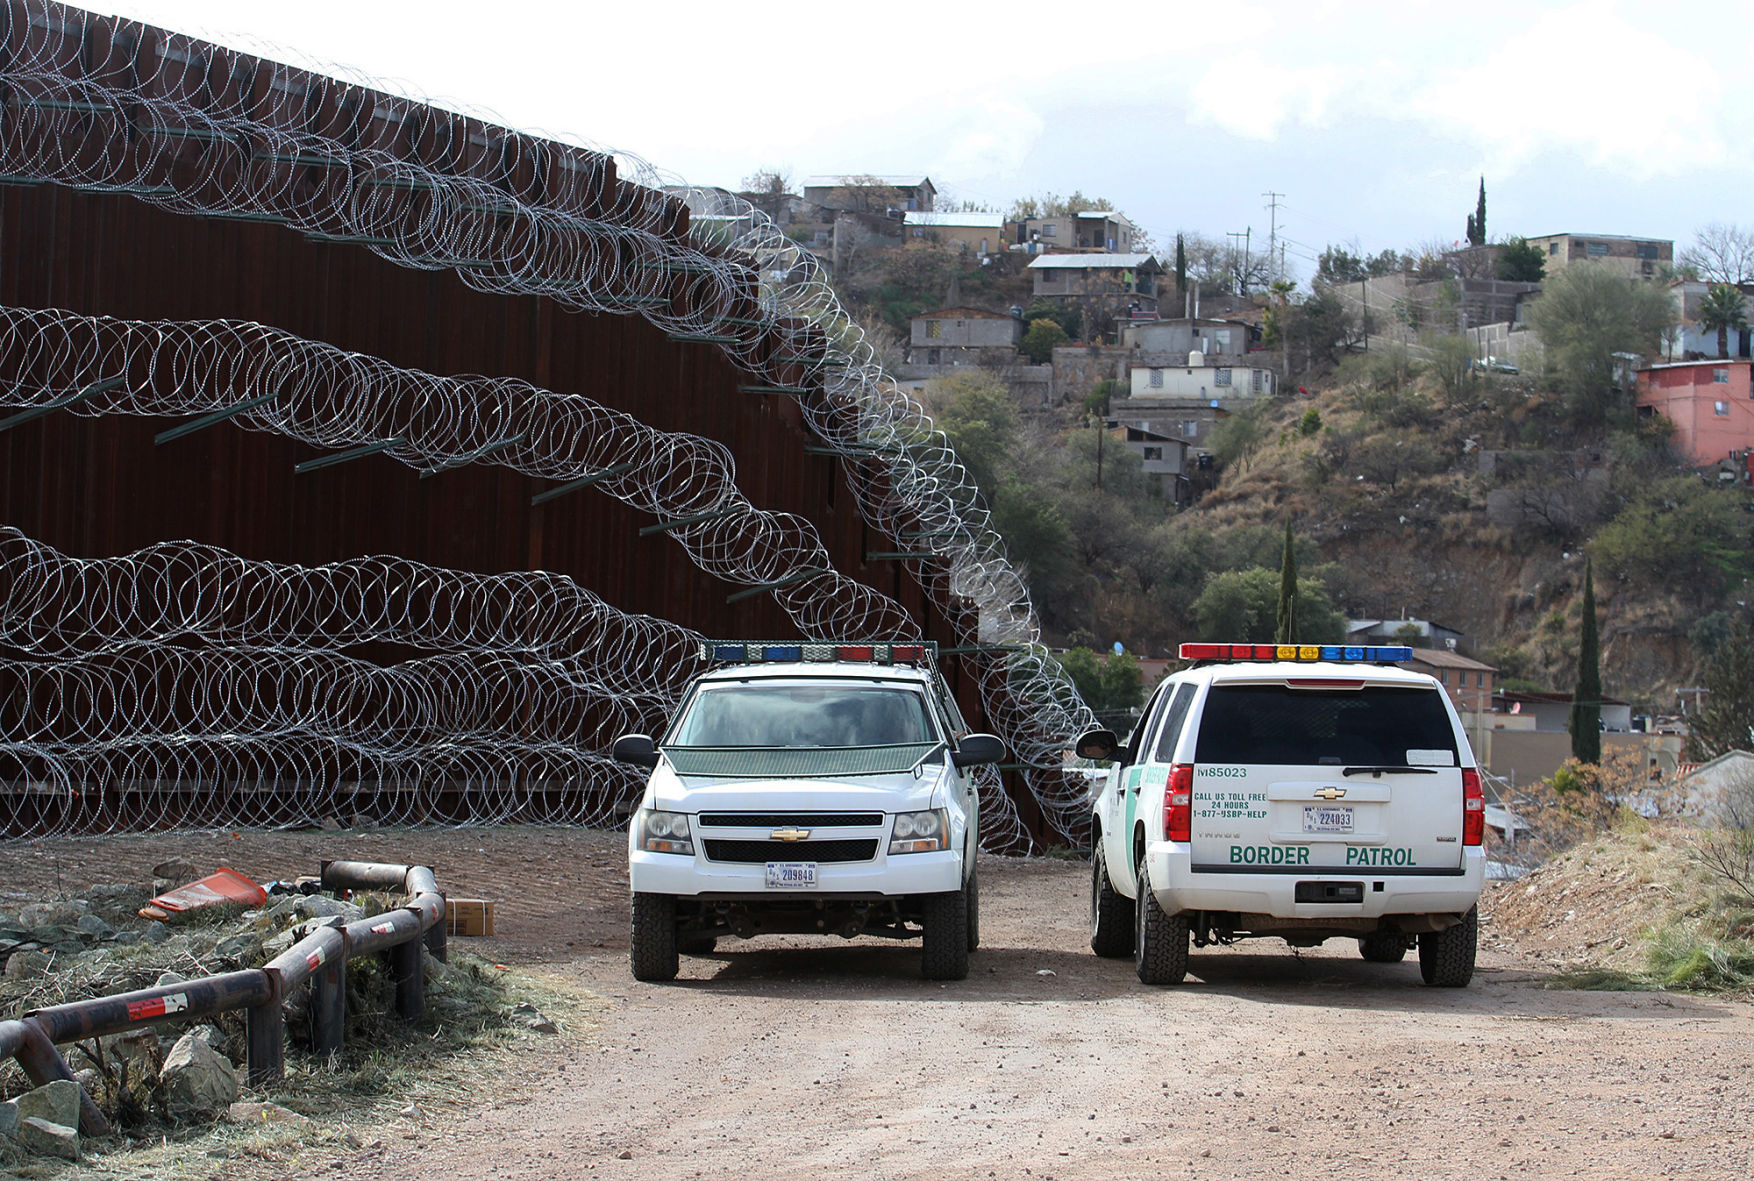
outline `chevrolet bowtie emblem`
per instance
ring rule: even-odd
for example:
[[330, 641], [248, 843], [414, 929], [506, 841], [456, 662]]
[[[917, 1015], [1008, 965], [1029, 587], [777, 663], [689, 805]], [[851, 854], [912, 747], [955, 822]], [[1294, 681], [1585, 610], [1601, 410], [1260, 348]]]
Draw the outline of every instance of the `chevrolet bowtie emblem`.
[[770, 835], [770, 839], [789, 842], [794, 842], [806, 840], [812, 835], [810, 830], [793, 827], [788, 827], [774, 830]]
[[1325, 800], [1332, 801], [1344, 797], [1347, 793], [1346, 789], [1335, 787], [1325, 787], [1314, 792], [1314, 795]]

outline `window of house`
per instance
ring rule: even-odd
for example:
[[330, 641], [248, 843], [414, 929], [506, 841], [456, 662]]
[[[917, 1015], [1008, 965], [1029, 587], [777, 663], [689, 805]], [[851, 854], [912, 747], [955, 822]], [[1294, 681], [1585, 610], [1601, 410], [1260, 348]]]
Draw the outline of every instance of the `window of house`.
[[1726, 369], [1718, 369], [1714, 368], [1712, 372], [1712, 380], [1714, 384], [1728, 384], [1729, 380], [1729, 371]]
[[1594, 242], [1586, 243], [1586, 255], [1590, 257], [1605, 257], [1609, 255], [1610, 249], [1607, 243]]
[[1558, 251], [1558, 242], [1549, 243], [1549, 252], [1550, 256], [1557, 255]]
[[928, 351], [928, 364], [937, 365], [940, 363], [941, 353], [941, 349], [933, 348]]
[[1184, 437], [1191, 438], [1195, 438], [1198, 434], [1199, 424], [1198, 420], [1188, 420], [1181, 423], [1181, 432]]
[[1638, 244], [1635, 248], [1636, 258], [1643, 260], [1655, 260], [1659, 259], [1658, 247], [1654, 244]]
[[1232, 371], [1229, 369], [1217, 369], [1214, 373], [1214, 385], [1217, 387], [1230, 387], [1232, 384]]
[[1714, 402], [1714, 414], [1717, 416], [1728, 416], [1729, 412], [1729, 405], [1727, 401], [1718, 400]]
[[1150, 369], [1148, 379], [1148, 387], [1161, 389], [1163, 386], [1163, 371], [1159, 369]]
[[1040, 232], [1043, 237], [1057, 237], [1057, 224], [1051, 222], [1047, 222], [1042, 225]]
[[1162, 458], [1162, 448], [1155, 446], [1148, 446], [1143, 449], [1143, 458], [1148, 461], [1158, 460], [1159, 462]]
[[1262, 392], [1264, 383], [1264, 372], [1258, 369], [1251, 371], [1251, 389], [1253, 393], [1258, 393]]

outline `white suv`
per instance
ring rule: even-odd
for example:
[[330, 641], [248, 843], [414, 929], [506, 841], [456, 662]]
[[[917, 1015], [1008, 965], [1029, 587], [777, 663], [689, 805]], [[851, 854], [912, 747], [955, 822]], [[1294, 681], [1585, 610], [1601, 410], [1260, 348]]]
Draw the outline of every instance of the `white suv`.
[[936, 644], [703, 643], [701, 658], [724, 662], [691, 683], [662, 739], [625, 735], [612, 747], [616, 759], [653, 768], [629, 831], [632, 973], [642, 981], [674, 979], [680, 951], [709, 953], [719, 937], [791, 933], [922, 938], [922, 974], [931, 979], [962, 979], [978, 940], [978, 794], [969, 768], [1003, 759], [1005, 746], [993, 735], [970, 734], [935, 668]]
[[1116, 763], [1095, 796], [1092, 818], [1091, 948], [1101, 956], [1134, 955], [1138, 977], [1147, 984], [1179, 983], [1188, 969], [1189, 948], [1250, 936], [1277, 936], [1295, 947], [1314, 946], [1331, 937], [1355, 937], [1365, 960], [1396, 963], [1416, 941], [1425, 983], [1460, 988], [1472, 978], [1477, 946], [1477, 902], [1484, 878], [1484, 797], [1474, 756], [1449, 697], [1432, 677], [1394, 667], [1411, 649], [1390, 647], [1185, 644], [1180, 655], [1195, 664], [1158, 684], [1126, 746], [1104, 729], [1078, 738], [1079, 756]]

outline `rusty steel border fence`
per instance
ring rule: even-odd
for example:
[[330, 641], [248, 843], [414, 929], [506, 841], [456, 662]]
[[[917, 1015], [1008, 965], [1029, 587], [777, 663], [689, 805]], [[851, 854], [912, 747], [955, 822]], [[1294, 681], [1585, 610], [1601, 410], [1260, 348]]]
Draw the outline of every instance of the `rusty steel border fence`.
[[[442, 961], [447, 958], [444, 897], [428, 867], [335, 860], [322, 864], [320, 878], [324, 890], [401, 890], [410, 897], [405, 906], [347, 923], [332, 918], [263, 966], [33, 1010], [16, 1019], [0, 1021], [0, 1055], [15, 1058], [32, 1082], [40, 1086], [56, 1080], [77, 1080], [57, 1045], [169, 1022], [189, 1021], [240, 1008], [246, 1011], [247, 1080], [256, 1086], [284, 1076], [286, 1034], [282, 1002], [292, 989], [309, 982], [313, 1050], [319, 1054], [341, 1049], [344, 1037], [347, 961], [368, 954], [384, 955], [395, 990], [395, 1012], [406, 1021], [418, 1018], [425, 1011], [423, 948]], [[80, 1132], [91, 1135], [107, 1134], [111, 1126], [90, 1095], [81, 1087]]]

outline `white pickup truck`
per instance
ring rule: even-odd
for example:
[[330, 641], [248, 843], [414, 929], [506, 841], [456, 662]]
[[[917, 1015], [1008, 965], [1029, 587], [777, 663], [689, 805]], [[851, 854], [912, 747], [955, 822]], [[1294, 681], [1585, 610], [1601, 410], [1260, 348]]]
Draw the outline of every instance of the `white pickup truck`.
[[626, 735], [612, 746], [615, 759], [652, 768], [629, 831], [632, 974], [645, 982], [674, 979], [681, 952], [710, 953], [720, 937], [794, 933], [922, 939], [922, 970], [927, 979], [963, 979], [978, 941], [978, 795], [970, 768], [1002, 760], [1005, 746], [995, 736], [969, 733], [936, 668], [934, 644], [703, 643], [701, 657], [718, 664], [690, 684], [662, 738]]
[[1177, 984], [1189, 969], [1189, 942], [1201, 947], [1249, 936], [1278, 936], [1294, 947], [1314, 946], [1332, 937], [1354, 937], [1365, 960], [1397, 963], [1416, 942], [1424, 982], [1460, 988], [1472, 979], [1477, 945], [1477, 904], [1484, 878], [1482, 783], [1465, 733], [1447, 695], [1432, 677], [1393, 666], [1411, 657], [1408, 648], [1186, 643], [1180, 655], [1194, 664], [1159, 683], [1125, 746], [1107, 729], [1084, 734], [1075, 745], [1080, 757], [1115, 763], [1092, 802], [1091, 947], [1100, 956], [1134, 956], [1138, 977], [1147, 984]]

